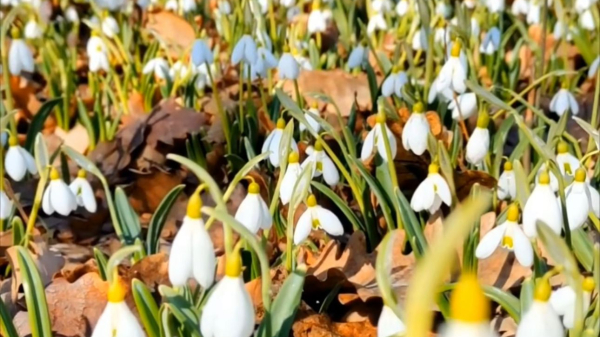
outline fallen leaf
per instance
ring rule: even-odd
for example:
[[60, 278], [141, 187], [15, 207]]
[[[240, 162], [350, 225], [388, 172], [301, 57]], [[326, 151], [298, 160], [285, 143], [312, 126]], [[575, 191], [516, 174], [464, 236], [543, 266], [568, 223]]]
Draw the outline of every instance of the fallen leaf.
[[195, 39], [195, 32], [192, 26], [185, 19], [178, 15], [169, 11], [159, 10], [161, 11], [149, 12], [148, 15], [148, 19], [144, 28], [151, 32], [166, 50], [171, 58], [178, 58], [191, 47]]
[[331, 321], [327, 316], [308, 311], [309, 312], [300, 312], [296, 315], [296, 319], [292, 327], [292, 333], [294, 337], [354, 337], [358, 336], [365, 337], [375, 337], [377, 334], [376, 328], [367, 321], [356, 323], [336, 323]]
[[78, 122], [75, 126], [68, 131], [64, 131], [63, 129], [57, 127], [54, 131], [54, 134], [62, 140], [63, 144], [68, 146], [74, 149], [81, 154], [85, 153], [90, 144], [89, 135], [88, 137], [87, 129]]

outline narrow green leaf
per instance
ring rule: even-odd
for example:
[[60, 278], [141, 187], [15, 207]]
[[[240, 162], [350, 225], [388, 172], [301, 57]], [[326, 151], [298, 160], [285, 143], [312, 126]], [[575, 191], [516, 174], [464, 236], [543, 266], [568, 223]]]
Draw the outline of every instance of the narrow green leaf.
[[106, 271], [107, 263], [108, 262], [106, 257], [102, 251], [101, 251], [96, 247], [94, 247], [93, 250], [94, 257], [96, 261], [97, 267], [98, 265], [99, 274], [104, 281], [108, 280]]
[[399, 202], [400, 207], [399, 211], [407, 234], [410, 242], [413, 243], [413, 250], [417, 258], [422, 257], [425, 253], [427, 246], [427, 242], [422, 230], [421, 225], [410, 205], [410, 203], [401, 190], [398, 187], [395, 191]]
[[341, 199], [336, 193], [327, 186], [321, 183], [316, 181], [312, 181], [312, 185], [318, 190], [330, 199], [342, 212], [346, 217], [352, 224], [354, 230], [365, 230], [365, 229], [362, 223], [351, 209], [348, 204]]
[[13, 241], [13, 245], [17, 246], [21, 244], [24, 237], [24, 235], [25, 231], [23, 222], [20, 217], [14, 217], [11, 222], [11, 226]]
[[173, 313], [174, 317], [195, 337], [201, 337], [199, 329], [199, 320], [198, 315], [191, 304], [183, 297], [172, 289], [161, 284], [158, 289], [160, 294], [164, 297], [165, 305], [169, 311]]
[[359, 160], [353, 157], [354, 165], [359, 171], [377, 198], [381, 209], [383, 213], [385, 220], [389, 227], [393, 228], [393, 220], [390, 207], [390, 201], [386, 197], [386, 195], [378, 183], [365, 168], [363, 163]]
[[8, 310], [5, 305], [4, 301], [0, 297], [0, 335], [8, 337], [19, 337], [19, 336], [14, 325], [11, 317], [9, 314]]
[[528, 200], [530, 193], [530, 189], [528, 180], [523, 167], [519, 160], [513, 160], [513, 170], [515, 174], [516, 185], [517, 189], [517, 199], [521, 207], [524, 207], [527, 200]]
[[488, 91], [471, 80], [467, 80], [465, 83], [469, 89], [475, 93], [478, 97], [483, 99], [496, 106], [507, 111], [514, 110], [502, 100]]
[[43, 129], [45, 121], [49, 116], [53, 109], [62, 101], [62, 97], [58, 97], [44, 102], [36, 114], [33, 118], [29, 126], [25, 143], [25, 149], [31, 152], [33, 149], [34, 143], [37, 136]]
[[47, 147], [42, 134], [40, 133], [36, 135], [34, 147], [35, 147], [35, 152], [34, 154], [36, 166], [40, 175], [46, 175], [46, 169], [50, 163]]
[[573, 252], [578, 261], [579, 261], [586, 271], [591, 272], [593, 271], [593, 244], [590, 237], [583, 228], [579, 228], [571, 232], [571, 236], [573, 245]]
[[11, 118], [15, 115], [17, 111], [15, 110], [11, 112], [0, 118], [0, 130], [5, 130], [6, 128], [6, 126], [9, 122]]
[[62, 145], [62, 151], [68, 155], [71, 159], [75, 161], [78, 166], [87, 171], [93, 174], [101, 180], [105, 179], [101, 172], [94, 163], [85, 156], [70, 147], [66, 145]]
[[527, 312], [533, 300], [535, 285], [532, 278], [528, 278], [523, 281], [521, 286], [521, 290], [519, 298], [520, 302], [521, 313]]
[[132, 280], [132, 292], [136, 306], [140, 315], [140, 319], [149, 337], [160, 337], [158, 307], [151, 293], [145, 284], [137, 279]]
[[129, 245], [134, 243], [136, 239], [140, 237], [141, 231], [141, 226], [139, 221], [139, 217], [134, 210], [130, 204], [128, 200], [127, 196], [124, 191], [121, 187], [117, 187], [115, 191], [115, 203], [120, 225], [122, 226], [123, 234], [122, 232], [123, 238], [122, 239]]
[[173, 205], [185, 187], [183, 184], [174, 187], [163, 199], [153, 215], [148, 226], [148, 231], [146, 239], [146, 251], [148, 255], [151, 255], [157, 253], [159, 249], [159, 238], [167, 218]]

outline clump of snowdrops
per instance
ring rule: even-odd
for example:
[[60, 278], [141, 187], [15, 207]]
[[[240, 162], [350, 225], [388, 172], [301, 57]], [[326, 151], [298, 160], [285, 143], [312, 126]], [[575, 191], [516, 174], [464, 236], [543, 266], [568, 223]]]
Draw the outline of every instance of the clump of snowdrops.
[[[515, 0], [509, 8], [504, 0], [451, 2], [426, 0], [314, 1], [289, 0], [147, 1], [93, 0], [83, 10], [66, 0], [54, 5], [47, 1], [3, 1], [1, 34], [3, 91], [0, 138], [0, 176], [11, 182], [39, 178], [34, 203], [25, 226], [15, 212], [20, 201], [5, 191], [4, 179], [0, 179], [0, 231], [13, 230], [33, 337], [52, 336], [52, 328], [36, 265], [27, 249], [40, 212], [67, 216], [81, 207], [93, 214], [98, 206], [86, 175], [96, 175], [105, 190], [112, 223], [124, 248], [110, 257], [95, 255], [102, 277], [110, 284], [106, 308], [91, 336], [288, 336], [301, 296], [306, 267], [297, 261], [299, 248], [309, 246], [311, 231], [323, 231], [334, 238], [358, 230], [365, 231], [370, 249], [378, 247], [377, 280], [384, 304], [377, 327], [379, 336], [425, 336], [432, 326], [431, 304], [435, 302], [446, 320], [441, 336], [497, 336], [490, 324], [490, 300], [495, 302], [518, 323], [517, 337], [599, 336], [600, 306], [598, 295], [600, 249], [586, 233], [600, 229], [598, 105], [600, 100], [599, 11], [595, 0]], [[145, 108], [150, 109], [157, 91], [162, 98], [179, 97], [183, 105], [201, 110], [199, 97], [213, 94], [230, 158], [231, 184], [220, 187], [202, 166], [201, 138], [188, 141], [188, 156], [171, 155], [167, 158], [191, 170], [202, 183], [190, 197], [187, 212], [171, 248], [168, 271], [171, 286], [161, 285], [159, 304], [140, 280], [125, 286], [115, 267], [125, 258], [134, 263], [158, 251], [158, 239], [165, 217], [182, 187], [172, 190], [155, 213], [145, 237], [122, 188], [112, 190], [98, 168], [83, 155], [66, 146], [50, 154], [39, 132], [44, 120], [32, 127], [23, 146], [18, 140], [11, 83], [35, 72], [41, 73], [48, 82], [49, 96], [37, 116], [53, 115], [59, 127], [67, 131], [72, 126], [71, 103], [77, 101], [76, 120], [88, 130], [91, 151], [98, 142], [113, 140], [122, 116], [129, 114], [128, 96], [134, 91], [142, 95]], [[364, 138], [354, 133], [357, 110], [341, 112], [329, 97], [300, 92], [298, 78], [303, 71], [340, 69], [367, 74], [375, 122]], [[142, 27], [126, 20], [135, 11], [151, 11], [159, 7], [188, 19], [199, 38], [176, 58], [166, 46]], [[519, 296], [478, 283], [476, 261], [490, 257], [498, 248], [512, 251], [520, 265], [533, 269], [533, 276], [523, 282]], [[404, 231], [417, 263], [405, 306], [397, 302], [390, 281], [391, 247], [398, 232]], [[428, 172], [409, 201], [398, 180], [395, 164], [399, 147], [430, 159]], [[271, 230], [288, 241], [280, 262], [290, 273], [273, 301], [264, 239]], [[536, 26], [559, 41], [576, 47], [587, 65], [585, 69], [570, 69], [567, 60], [531, 40], [526, 29]], [[82, 74], [76, 63], [81, 51], [73, 42], [83, 24], [91, 31], [83, 54], [87, 59], [87, 79], [95, 104], [89, 112], [74, 89]], [[463, 202], [458, 199], [453, 172], [466, 168], [492, 175], [498, 182], [492, 192], [476, 184]], [[237, 111], [226, 111], [218, 82], [228, 68], [238, 69], [239, 89]], [[265, 316], [257, 327], [253, 305], [245, 288], [244, 267], [261, 278]], [[215, 280], [216, 260], [214, 246], [207, 231], [217, 219], [225, 225], [225, 276]], [[445, 237], [430, 246], [423, 236], [425, 220], [443, 207], [452, 211], [444, 221]], [[596, 83], [590, 122], [579, 119], [578, 85], [585, 81]], [[263, 110], [276, 124], [261, 143], [257, 139], [258, 108], [251, 102], [252, 84], [257, 86]], [[511, 48], [514, 56], [521, 47], [535, 50], [531, 79], [522, 86], [520, 58], [503, 56]], [[458, 242], [465, 239], [462, 277], [455, 283], [444, 282]], [[433, 137], [426, 111], [434, 111], [454, 137], [449, 145]], [[323, 118], [318, 104], [308, 104], [304, 97], [336, 106], [338, 121], [347, 127], [337, 130]], [[247, 179], [247, 194], [234, 215], [225, 206], [236, 186]], [[479, 240], [478, 217], [489, 210], [497, 212], [496, 227]], [[266, 200], [249, 172], [258, 167], [272, 175]], [[65, 169], [50, 166], [56, 156], [72, 159], [81, 169], [72, 182]], [[590, 135], [585, 149], [565, 127], [573, 119]], [[334, 24], [339, 32], [338, 43], [348, 56], [325, 44], [323, 37]], [[411, 112], [399, 138], [389, 126], [398, 121], [397, 109], [405, 108]], [[16, 337], [15, 329], [0, 302], [1, 334]], [[518, 144], [508, 153], [503, 149], [510, 129], [518, 129]], [[214, 20], [217, 36], [211, 36], [194, 16]], [[141, 320], [137, 320], [124, 300], [130, 287]], [[553, 290], [548, 280], [561, 272], [567, 285]], [[335, 193], [342, 188], [349, 190], [356, 207], [351, 207]], [[540, 107], [540, 95], [550, 96], [550, 118]], [[200, 193], [209, 193], [217, 206], [204, 207]], [[538, 247], [543, 246], [556, 265], [549, 268]], [[344, 216], [320, 206], [327, 197]], [[294, 84], [292, 97], [280, 89], [285, 82]], [[301, 161], [298, 142], [307, 143], [306, 158]], [[303, 202], [307, 208], [294, 225], [294, 215]], [[242, 263], [241, 252], [252, 251], [250, 263]], [[487, 85], [478, 74], [483, 66], [487, 72]], [[469, 131], [466, 120], [476, 118], [476, 126]], [[385, 78], [378, 83], [373, 63]], [[60, 15], [51, 21], [51, 11], [59, 9]], [[388, 228], [380, 229], [378, 218], [383, 218]], [[393, 52], [385, 51], [391, 36]], [[233, 231], [241, 235], [238, 243], [233, 241]], [[336, 142], [340, 151], [332, 151], [331, 142]], [[308, 14], [305, 27], [299, 17]], [[374, 174], [364, 162], [377, 167]], [[371, 193], [378, 201], [372, 208]]]

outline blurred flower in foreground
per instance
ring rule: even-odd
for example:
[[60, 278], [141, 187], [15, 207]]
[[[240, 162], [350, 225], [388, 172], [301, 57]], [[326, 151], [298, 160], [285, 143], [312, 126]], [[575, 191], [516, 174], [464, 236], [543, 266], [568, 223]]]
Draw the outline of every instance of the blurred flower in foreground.
[[42, 29], [38, 22], [33, 18], [29, 20], [25, 26], [24, 31], [24, 35], [26, 39], [36, 39], [42, 37], [43, 33]]
[[118, 24], [116, 20], [110, 14], [106, 13], [105, 13], [101, 23], [102, 32], [109, 38], [112, 38], [117, 35], [120, 31], [119, 25]]
[[338, 217], [332, 212], [318, 205], [315, 196], [311, 194], [308, 197], [306, 203], [307, 208], [298, 220], [294, 233], [294, 244], [298, 245], [307, 238], [312, 230], [317, 230], [321, 228], [330, 235], [335, 236], [341, 236], [344, 232], [343, 227]]
[[253, 181], [249, 185], [247, 194], [240, 204], [235, 214], [235, 219], [242, 223], [251, 233], [256, 234], [260, 228], [266, 230], [270, 229], [273, 221], [268, 207], [260, 194], [260, 185]]
[[526, 17], [526, 20], [529, 25], [536, 25], [540, 23], [541, 9], [541, 5], [534, 1], [533, 3], [530, 2], [528, 10]]
[[[9, 199], [4, 190], [3, 188], [4, 187], [0, 188], [0, 220], [4, 220], [8, 218], [10, 216], [12, 209], [13, 205], [13, 201]], [[4, 179], [4, 177], [0, 177], [0, 179]]]
[[30, 72], [34, 72], [34, 62], [33, 55], [31, 51], [26, 43], [20, 36], [20, 32], [18, 28], [13, 27], [11, 31], [11, 35], [12, 39], [9, 50], [8, 55], [8, 67], [11, 74], [15, 76], [19, 76], [23, 71]]
[[[576, 300], [576, 294], [573, 288], [569, 286], [564, 286], [554, 291], [550, 297], [550, 304], [554, 310], [558, 315], [563, 316], [563, 324], [568, 329], [572, 329], [574, 326], [575, 306]], [[582, 313], [587, 313], [592, 297], [592, 293], [596, 287], [596, 283], [593, 277], [585, 277], [582, 282], [583, 294]]]
[[413, 107], [413, 111], [404, 127], [402, 134], [402, 143], [404, 148], [408, 151], [412, 151], [417, 155], [422, 155], [427, 149], [427, 141], [430, 130], [430, 125], [424, 113], [424, 104], [418, 101]]
[[298, 78], [300, 70], [299, 65], [293, 55], [288, 52], [284, 52], [282, 56], [280, 57], [278, 65], [278, 76], [282, 79], [296, 80]]
[[548, 171], [544, 171], [540, 174], [538, 182], [528, 199], [523, 210], [523, 226], [525, 234], [530, 238], [537, 237], [536, 221], [541, 221], [550, 227], [556, 234], [560, 234], [562, 229], [562, 216], [560, 208], [550, 184], [550, 177]]
[[523, 267], [529, 267], [533, 265], [533, 249], [530, 241], [521, 228], [518, 223], [519, 217], [519, 207], [515, 204], [511, 204], [508, 209], [506, 221], [493, 229], [485, 235], [478, 245], [475, 253], [478, 259], [485, 259], [491, 256], [499, 246], [510, 251], [514, 251], [517, 260]]
[[242, 275], [242, 261], [238, 251], [236, 249], [231, 255], [226, 257], [225, 276], [218, 282], [203, 308], [200, 325], [202, 336], [207, 337], [225, 337], [229, 336], [244, 337], [251, 336], [254, 330], [255, 320], [255, 313], [252, 301], [246, 289]]
[[483, 0], [484, 3], [488, 9], [491, 13], [499, 13], [504, 11], [505, 7], [505, 0]]
[[90, 184], [86, 178], [86, 171], [81, 169], [78, 173], [77, 177], [71, 183], [69, 187], [76, 199], [77, 205], [84, 207], [88, 212], [92, 213], [96, 212], [97, 206], [96, 200], [93, 189]]
[[212, 52], [204, 40], [196, 39], [192, 47], [191, 54], [191, 60], [193, 64], [197, 67], [201, 65], [206, 63], [211, 64], [213, 63], [213, 54]]
[[314, 147], [310, 146], [305, 151], [308, 156], [305, 160], [301, 165], [302, 169], [306, 168], [309, 165], [314, 164], [312, 177], [318, 177], [322, 174], [326, 183], [332, 187], [338, 184], [340, 179], [338, 170], [334, 163], [324, 151], [321, 143], [317, 141]]
[[189, 278], [194, 278], [204, 289], [208, 289], [213, 283], [216, 264], [216, 260], [213, 244], [205, 228], [205, 224], [201, 217], [200, 211], [202, 206], [200, 191], [196, 191], [190, 198], [187, 207], [187, 212], [182, 224], [173, 242], [169, 257], [168, 272], [169, 279], [173, 286], [177, 287], [181, 287], [186, 285]]
[[127, 290], [120, 277], [117, 274], [108, 290], [108, 301], [105, 308], [100, 317], [92, 334], [92, 337], [142, 337], [146, 336], [138, 322], [125, 301], [125, 298]]
[[358, 68], [363, 66], [367, 61], [368, 63], [368, 49], [360, 43], [358, 46], [353, 49], [349, 56], [347, 64], [350, 69]]
[[526, 0], [515, 0], [512, 5], [511, 7], [511, 11], [513, 15], [527, 15], [529, 8], [529, 2]]
[[552, 289], [546, 276], [538, 281], [535, 289], [533, 302], [525, 313], [522, 314], [516, 333], [516, 337], [563, 337], [564, 331], [560, 319], [549, 303], [549, 299], [551, 295]]
[[104, 42], [96, 33], [92, 33], [92, 35], [87, 43], [87, 53], [89, 61], [88, 64], [89, 70], [94, 73], [102, 70], [108, 72], [110, 68], [108, 58], [108, 53], [107, 48]]
[[411, 208], [416, 212], [427, 210], [432, 214], [438, 210], [443, 202], [448, 206], [451, 206], [452, 202], [452, 196], [448, 184], [439, 173], [439, 167], [436, 163], [429, 166], [429, 173], [427, 177], [416, 189], [411, 199]]
[[388, 337], [397, 335], [406, 331], [406, 327], [402, 321], [394, 312], [388, 305], [384, 305], [378, 321], [377, 328], [377, 337]]
[[497, 193], [499, 199], [504, 200], [504, 199], [513, 200], [516, 198], [516, 181], [515, 174], [513, 170], [513, 166], [510, 161], [506, 161], [504, 165], [504, 170], [500, 176], [498, 180], [498, 184]]
[[[586, 173], [583, 168], [579, 168], [575, 173], [575, 178], [572, 184], [565, 189], [565, 200], [568, 222], [570, 230], [574, 230], [582, 226], [588, 218], [588, 214], [591, 210], [591, 198], [587, 183], [586, 182]], [[559, 196], [557, 198], [557, 203], [562, 207]]]
[[394, 66], [390, 74], [384, 81], [381, 88], [382, 94], [385, 97], [390, 97], [393, 93], [399, 98], [403, 98], [402, 89], [407, 82], [408, 84], [408, 77], [404, 71], [402, 70], [400, 66]]
[[66, 184], [61, 178], [56, 168], [52, 167], [50, 174], [50, 181], [43, 195], [42, 206], [43, 211], [48, 215], [50, 215], [56, 212], [61, 215], [67, 216], [77, 208], [77, 202], [74, 195]]
[[409, 8], [409, 1], [407, 0], [399, 0], [395, 8], [396, 14], [401, 17], [405, 15], [408, 12]]
[[4, 164], [6, 172], [10, 178], [11, 178], [15, 181], [20, 181], [24, 178], [26, 173], [35, 174], [37, 173], [37, 167], [33, 156], [19, 145], [16, 136], [10, 135], [8, 141], [9, 147], [6, 153]]
[[322, 10], [320, 6], [321, 0], [314, 0], [311, 11], [308, 18], [307, 28], [309, 34], [318, 33], [324, 33], [327, 28], [328, 22], [332, 15], [330, 10]]
[[[384, 161], [391, 160], [395, 158], [397, 150], [396, 140], [391, 130], [387, 127], [385, 113], [381, 110], [377, 115], [376, 120], [376, 124], [368, 133], [363, 143], [361, 154], [361, 160], [367, 160], [372, 154], [375, 149]], [[393, 158], [388, 158], [385, 143], [383, 130], [384, 130], [388, 140], [390, 148], [390, 153]]]
[[468, 162], [474, 165], [480, 165], [483, 161], [488, 152], [490, 141], [490, 137], [488, 128], [489, 120], [490, 120], [489, 115], [486, 111], [482, 111], [478, 117], [477, 126], [470, 137], [466, 147], [466, 153], [465, 157]]
[[497, 51], [500, 46], [501, 38], [501, 34], [500, 30], [496, 27], [492, 27], [486, 34], [480, 46], [480, 52], [487, 55], [493, 55]]
[[162, 57], [155, 57], [147, 62], [143, 68], [142, 73], [147, 75], [152, 73], [157, 79], [165, 80], [169, 78], [169, 65], [167, 61]]
[[489, 318], [490, 314], [490, 304], [488, 299], [483, 292], [476, 275], [468, 273], [461, 276], [452, 293], [450, 299], [450, 319], [441, 330], [440, 337], [497, 337], [497, 335], [490, 326]]
[[243, 35], [238, 41], [235, 46], [232, 52], [231, 57], [231, 61], [233, 65], [236, 65], [242, 61], [247, 64], [251, 65], [255, 63], [257, 58], [258, 49], [256, 43], [253, 38], [249, 35]]
[[596, 74], [597, 73], [599, 68], [600, 68], [600, 56], [598, 56], [591, 64], [588, 71], [588, 78], [593, 78]]
[[[277, 122], [276, 127], [267, 137], [264, 142], [262, 148], [261, 153], [265, 153], [270, 151], [269, 158], [270, 163], [275, 167], [279, 167], [280, 163], [280, 158], [284, 151], [281, 146], [281, 142], [283, 135], [283, 131], [285, 127], [285, 122], [281, 117]], [[298, 151], [297, 142], [292, 138], [290, 141], [290, 145], [293, 151]]]
[[563, 87], [554, 95], [550, 103], [550, 110], [561, 116], [568, 110], [573, 114], [571, 115], [577, 115], [579, 112], [579, 106], [573, 94], [570, 93], [565, 86], [567, 84], [563, 83]]

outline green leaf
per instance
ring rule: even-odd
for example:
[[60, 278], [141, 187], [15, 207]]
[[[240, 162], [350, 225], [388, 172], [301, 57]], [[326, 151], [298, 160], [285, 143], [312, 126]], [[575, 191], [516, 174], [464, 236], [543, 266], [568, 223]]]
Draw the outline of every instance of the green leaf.
[[443, 175], [447, 182], [454, 199], [456, 196], [454, 180], [454, 166], [446, 149], [441, 139], [438, 143], [438, 155], [440, 168]]
[[383, 213], [385, 220], [389, 227], [394, 224], [391, 212], [389, 200], [386, 197], [386, 195], [379, 184], [371, 175], [366, 169], [361, 161], [356, 158], [352, 158], [355, 168], [357, 168], [377, 198], [381, 209]]
[[571, 232], [571, 236], [573, 245], [573, 252], [578, 260], [585, 269], [585, 270], [592, 273], [593, 265], [593, 244], [590, 237], [583, 228], [579, 228]]
[[379, 87], [378, 89], [377, 79], [373, 68], [367, 61], [364, 66], [367, 74], [372, 106], [373, 111], [377, 111], [377, 106], [378, 102], [377, 101]]
[[85, 156], [68, 146], [64, 145], [62, 147], [62, 151], [73, 160], [75, 161], [78, 166], [87, 171], [93, 174], [101, 180], [105, 179], [101, 172], [95, 164]]
[[123, 231], [122, 238], [127, 245], [133, 244], [140, 235], [141, 233], [141, 227], [138, 216], [130, 204], [124, 191], [121, 187], [117, 187], [115, 191], [115, 203], [118, 216]]
[[6, 128], [6, 126], [16, 113], [17, 111], [15, 110], [11, 112], [0, 118], [0, 130], [5, 130]]
[[164, 297], [165, 304], [164, 304], [179, 322], [194, 336], [201, 337], [199, 329], [199, 322], [198, 315], [195, 311], [191, 303], [185, 300], [185, 298], [173, 290], [173, 289], [163, 285], [160, 285], [158, 289], [160, 294]]
[[13, 266], [15, 272], [19, 272], [22, 278], [27, 310], [31, 327], [32, 337], [43, 337], [52, 336], [51, 323], [43, 284], [37, 267], [29, 252], [25, 247], [17, 246], [17, 255], [18, 267]]
[[363, 230], [365, 229], [362, 223], [351, 209], [348, 204], [344, 201], [332, 190], [327, 186], [321, 183], [316, 181], [312, 181], [312, 185], [318, 190], [330, 199], [342, 212], [346, 217], [352, 224], [354, 230]]
[[13, 239], [13, 245], [17, 246], [21, 244], [24, 237], [24, 235], [25, 231], [23, 222], [20, 217], [14, 217], [11, 222], [12, 235]]
[[417, 258], [422, 257], [425, 253], [427, 246], [427, 242], [422, 230], [421, 225], [410, 205], [410, 203], [401, 190], [398, 187], [395, 191], [399, 202], [400, 207], [399, 211], [405, 227], [404, 228], [408, 236], [409, 241], [413, 246], [413, 250]]
[[50, 161], [46, 144], [44, 140], [43, 136], [40, 132], [35, 139], [35, 160], [36, 166], [40, 175], [46, 175], [46, 169], [49, 165]]
[[19, 337], [19, 336], [14, 325], [7, 309], [1, 297], [0, 299], [0, 335], [8, 337]]
[[167, 218], [173, 205], [185, 187], [183, 184], [174, 187], [162, 200], [152, 217], [149, 224], [146, 240], [146, 249], [148, 256], [157, 253], [159, 249], [159, 238]]
[[62, 101], [62, 97], [58, 97], [44, 102], [32, 120], [29, 127], [25, 143], [25, 149], [31, 152], [33, 148], [34, 143], [37, 136], [43, 129], [45, 121], [49, 116], [53, 109]]
[[99, 274], [104, 281], [108, 280], [106, 271], [107, 263], [108, 262], [106, 257], [102, 251], [101, 251], [96, 247], [94, 247], [93, 250], [94, 257], [96, 261], [97, 267], [98, 265]]
[[150, 291], [144, 283], [137, 279], [133, 279], [132, 284], [132, 292], [136, 306], [140, 315], [140, 319], [149, 337], [160, 337], [158, 307]]
[[306, 266], [301, 265], [290, 275], [286, 279], [272, 305], [271, 309], [261, 324], [259, 328], [257, 336], [262, 337], [286, 337], [290, 335], [290, 331], [297, 311], [299, 307], [306, 273]]
[[521, 313], [527, 312], [529, 308], [533, 301], [534, 292], [535, 288], [535, 285], [532, 278], [528, 278], [523, 281], [521, 286], [521, 290], [519, 298], [520, 298], [520, 307]]
[[522, 208], [524, 207], [529, 197], [530, 193], [530, 188], [528, 180], [523, 167], [519, 160], [513, 160], [513, 170], [515, 174], [517, 199]]
[[487, 101], [491, 104], [496, 106], [507, 111], [511, 111], [513, 110], [509, 105], [499, 98], [483, 88], [471, 80], [467, 80], [465, 83], [469, 89], [475, 93], [479, 98], [482, 98]]

